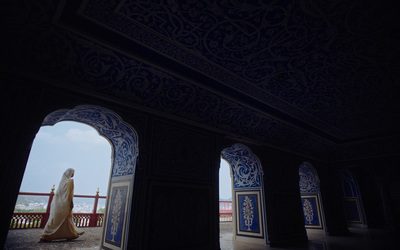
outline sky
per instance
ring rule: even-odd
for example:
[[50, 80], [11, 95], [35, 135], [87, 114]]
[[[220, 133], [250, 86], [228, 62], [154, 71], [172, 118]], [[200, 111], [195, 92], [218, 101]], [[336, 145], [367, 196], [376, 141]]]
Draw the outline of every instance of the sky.
[[[111, 167], [111, 145], [108, 140], [98, 134], [96, 130], [90, 126], [82, 123], [74, 122], [60, 122], [52, 126], [42, 126], [36, 136], [33, 143], [23, 179], [20, 189], [21, 192], [32, 192], [49, 193], [54, 183], [56, 190], [65, 170], [69, 168], [75, 169], [74, 184], [74, 194], [95, 195], [98, 187], [101, 195], [107, 195], [107, 191]], [[220, 187], [220, 198], [225, 199], [232, 198], [230, 170], [229, 164], [221, 158], [220, 177], [219, 181]]]
[[225, 160], [221, 158], [220, 170], [219, 177], [219, 195], [220, 199], [231, 199], [232, 197], [232, 182], [230, 174], [230, 168], [229, 163]]
[[69, 168], [75, 169], [74, 182], [74, 194], [95, 195], [98, 187], [101, 195], [107, 195], [107, 190], [111, 167], [111, 144], [104, 137], [100, 136], [96, 130], [88, 125], [76, 122], [60, 122], [52, 126], [42, 126], [36, 136], [33, 143], [21, 186], [19, 191], [26, 192], [40, 192], [49, 193], [54, 183], [56, 190], [65, 170]]

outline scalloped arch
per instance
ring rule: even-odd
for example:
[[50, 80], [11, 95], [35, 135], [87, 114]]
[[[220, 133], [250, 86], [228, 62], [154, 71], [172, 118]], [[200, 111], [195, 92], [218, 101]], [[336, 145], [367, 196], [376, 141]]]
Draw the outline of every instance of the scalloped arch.
[[227, 161], [228, 161], [231, 166], [233, 174], [233, 181], [235, 189], [246, 188], [262, 188], [262, 181], [263, 171], [259, 159], [253, 154], [249, 148], [241, 144], [233, 144], [230, 148], [226, 148], [221, 152], [221, 156]]
[[81, 105], [71, 109], [63, 109], [52, 112], [43, 121], [42, 126], [51, 126], [62, 121], [73, 121], [85, 123], [95, 128], [98, 132], [101, 135], [108, 139], [112, 145], [113, 151], [112, 177], [118, 177], [132, 175], [135, 173], [136, 160], [139, 153], [138, 144], [138, 137], [136, 132], [130, 125], [126, 123], [114, 112], [102, 107], [87, 105]]

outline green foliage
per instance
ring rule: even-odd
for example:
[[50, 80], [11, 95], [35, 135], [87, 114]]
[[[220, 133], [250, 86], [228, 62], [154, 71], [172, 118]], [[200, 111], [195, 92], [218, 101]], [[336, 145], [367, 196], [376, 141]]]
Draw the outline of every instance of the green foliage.
[[105, 208], [100, 208], [102, 209], [98, 209], [97, 212], [98, 213], [105, 213]]
[[14, 213], [45, 213], [46, 211], [46, 209], [44, 208], [40, 208], [42, 209], [32, 210], [16, 209], [14, 209]]

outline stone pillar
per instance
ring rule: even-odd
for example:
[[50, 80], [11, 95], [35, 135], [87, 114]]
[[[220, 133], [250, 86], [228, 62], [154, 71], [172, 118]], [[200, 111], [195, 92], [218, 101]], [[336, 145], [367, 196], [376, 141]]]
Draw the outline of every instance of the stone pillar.
[[391, 183], [381, 181], [379, 182], [378, 183], [378, 188], [379, 186], [382, 202], [383, 211], [384, 221], [384, 226], [388, 228], [394, 229], [393, 219], [393, 215], [391, 209], [392, 206], [390, 197], [389, 192], [389, 184]]
[[327, 163], [325, 165], [318, 168], [321, 183], [320, 188], [324, 210], [326, 229], [327, 234], [332, 235], [344, 235], [349, 233], [344, 210], [343, 205], [342, 191], [340, 181], [340, 176], [337, 169]]

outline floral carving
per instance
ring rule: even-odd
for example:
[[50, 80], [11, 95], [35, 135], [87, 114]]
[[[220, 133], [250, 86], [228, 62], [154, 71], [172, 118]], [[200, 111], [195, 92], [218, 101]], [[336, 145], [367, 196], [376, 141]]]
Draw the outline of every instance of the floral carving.
[[247, 196], [246, 195], [243, 204], [243, 217], [245, 222], [245, 226], [247, 226], [247, 230], [251, 231], [250, 227], [252, 226], [254, 217], [254, 207], [253, 207], [251, 198]]
[[[6, 16], [4, 21], [9, 28], [4, 36], [9, 53], [5, 53], [4, 67], [11, 72], [24, 72], [27, 76], [50, 79], [52, 84], [69, 89], [78, 88], [94, 95], [101, 95], [114, 100], [165, 112], [195, 122], [269, 144], [275, 147], [322, 159], [333, 160], [359, 158], [365, 156], [396, 154], [399, 150], [399, 136], [377, 137], [370, 142], [339, 143], [363, 137], [379, 131], [396, 131], [397, 125], [389, 114], [398, 114], [397, 93], [387, 86], [388, 92], [384, 92], [377, 82], [394, 82], [398, 56], [393, 53], [398, 47], [396, 41], [384, 39], [393, 30], [386, 30], [380, 25], [393, 18], [393, 13], [383, 14], [378, 2], [371, 5], [355, 0], [344, 9], [342, 3], [330, 2], [306, 4], [302, 1], [255, 2], [250, 5], [237, 1], [149, 1], [91, 0], [82, 4], [80, 14], [85, 19], [107, 29], [103, 35], [120, 34], [126, 38], [113, 46], [91, 39], [92, 30], [85, 30], [90, 26], [73, 21], [76, 14], [72, 8], [63, 8], [47, 1], [10, 1], [7, 5], [10, 15]], [[181, 77], [163, 69], [165, 65], [135, 58], [136, 53], [121, 53], [127, 45], [143, 45], [158, 54], [157, 58], [170, 58], [208, 78], [199, 85], [197, 75]], [[63, 13], [65, 24], [71, 29], [61, 29], [51, 21], [56, 10]], [[243, 93], [254, 105], [243, 105], [227, 93]], [[128, 161], [116, 169], [115, 175], [119, 176], [131, 167]], [[364, 59], [369, 53], [378, 57], [389, 55], [388, 60]], [[378, 106], [367, 97], [372, 93], [381, 101]], [[276, 119], [280, 114], [294, 118], [294, 124], [288, 119]], [[74, 32], [77, 27], [81, 32]]]
[[310, 224], [312, 223], [314, 217], [314, 213], [313, 208], [311, 202], [307, 199], [305, 199], [303, 203], [303, 210], [306, 221]]
[[119, 229], [121, 217], [121, 211], [123, 202], [122, 201], [122, 195], [119, 189], [118, 189], [114, 199], [115, 199], [114, 202], [111, 214], [112, 218], [111, 219], [111, 225], [112, 223], [111, 229], [112, 241], [115, 241], [114, 238]]
[[311, 193], [315, 193], [319, 192], [319, 184], [320, 182], [317, 174], [315, 170], [310, 163], [306, 162], [304, 162], [299, 168], [299, 175], [300, 179], [299, 183], [300, 189], [301, 194]]
[[262, 179], [263, 173], [259, 159], [245, 146], [240, 144], [235, 144], [230, 148], [224, 149], [221, 154], [223, 158], [227, 160], [230, 164], [232, 168], [233, 174], [233, 182], [235, 188], [255, 187], [262, 188]]
[[88, 124], [94, 127], [99, 133], [99, 134], [105, 136], [112, 143], [114, 150], [114, 163], [112, 173], [112, 177], [131, 175], [134, 173], [134, 169], [136, 165], [136, 159], [139, 152], [137, 144], [138, 142], [138, 136], [134, 129], [129, 125], [123, 122], [120, 117], [113, 112], [107, 109], [95, 106], [85, 105], [78, 106], [71, 110], [66, 109], [55, 111], [46, 117], [42, 125], [53, 125], [58, 122], [63, 121], [76, 121]]

